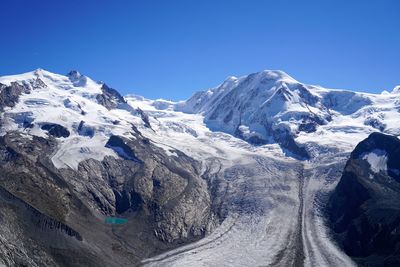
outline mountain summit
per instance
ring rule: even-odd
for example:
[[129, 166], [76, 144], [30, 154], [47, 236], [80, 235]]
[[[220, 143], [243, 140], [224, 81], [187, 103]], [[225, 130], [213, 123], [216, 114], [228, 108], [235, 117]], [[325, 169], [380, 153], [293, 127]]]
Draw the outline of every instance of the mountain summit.
[[[368, 125], [380, 131], [391, 126], [384, 122], [391, 117], [391, 112], [398, 104], [393, 95], [384, 96], [341, 90], [326, 89], [318, 86], [307, 85], [297, 81], [282, 71], [275, 71], [267, 70], [238, 78], [228, 78], [219, 86], [206, 91], [198, 92], [186, 101], [177, 105], [177, 109], [186, 112], [203, 114], [207, 125], [210, 129], [230, 133], [254, 144], [278, 143], [286, 150], [304, 158], [309, 158], [309, 154], [301, 143], [294, 140], [301, 136], [326, 134], [325, 129], [331, 129], [341, 123], [355, 124]], [[391, 111], [380, 106], [386, 104], [392, 106]], [[399, 133], [394, 128], [389, 131]], [[370, 110], [373, 105], [374, 111]]]

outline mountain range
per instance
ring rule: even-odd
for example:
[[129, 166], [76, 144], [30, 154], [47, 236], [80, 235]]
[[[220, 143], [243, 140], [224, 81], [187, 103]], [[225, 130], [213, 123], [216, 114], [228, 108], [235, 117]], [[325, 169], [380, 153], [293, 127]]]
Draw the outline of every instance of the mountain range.
[[137, 95], [124, 96], [103, 82], [96, 81], [76, 71], [61, 75], [40, 69], [24, 74], [0, 77], [0, 265], [13, 266], [317, 266], [400, 266], [400, 208], [398, 203], [400, 176], [400, 87], [377, 94], [331, 89], [301, 83], [282, 71], [267, 70], [241, 77], [229, 77], [217, 87], [198, 92], [186, 101], [151, 100]]

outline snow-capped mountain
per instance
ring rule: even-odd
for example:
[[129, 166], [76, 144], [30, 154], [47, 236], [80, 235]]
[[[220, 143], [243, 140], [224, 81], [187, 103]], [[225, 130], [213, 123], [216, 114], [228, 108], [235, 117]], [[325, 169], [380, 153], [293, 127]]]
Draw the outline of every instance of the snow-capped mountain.
[[[10, 86], [14, 83], [21, 84], [26, 92], [20, 95], [19, 100], [12, 108], [5, 108], [2, 120], [4, 125], [2, 129], [3, 133], [14, 130], [18, 130], [22, 133], [46, 137], [49, 132], [48, 128], [53, 126], [53, 131], [64, 128], [65, 134], [64, 138], [59, 139], [59, 151], [51, 158], [56, 167], [68, 166], [76, 169], [80, 161], [88, 158], [103, 159], [105, 155], [116, 155], [111, 150], [103, 147], [112, 134], [126, 135], [136, 118], [134, 109], [126, 104], [122, 96], [116, 91], [109, 88], [106, 84], [94, 81], [89, 78], [74, 71], [65, 76], [54, 74], [40, 69], [35, 71], [21, 75], [0, 77], [0, 83], [4, 86]], [[119, 119], [123, 115], [127, 117], [123, 120]], [[62, 161], [58, 157], [63, 157]]]
[[[396, 121], [400, 119], [398, 111], [400, 105], [397, 94], [397, 86], [391, 94], [383, 94], [379, 95], [355, 92], [346, 90], [334, 90], [300, 83], [282, 71], [268, 71], [268, 70], [238, 78], [230, 77], [219, 86], [209, 90], [196, 93], [187, 101], [177, 104], [177, 110], [192, 113], [200, 113], [204, 115], [206, 124], [210, 129], [229, 133], [255, 144], [278, 143], [285, 149], [304, 157], [310, 156], [304, 148], [305, 142], [311, 136], [326, 139], [338, 132], [370, 132], [378, 130], [398, 135], [400, 132]], [[299, 136], [299, 140], [293, 141]]]
[[[0, 262], [6, 265], [61, 265], [72, 262], [88, 266], [113, 266], [146, 264], [150, 266], [184, 266], [203, 265], [252, 266], [259, 265], [282, 266], [353, 266], [354, 262], [331, 238], [323, 210], [330, 194], [338, 182], [350, 153], [358, 143], [374, 132], [400, 135], [400, 102], [397, 86], [391, 93], [373, 94], [325, 88], [300, 83], [282, 71], [265, 71], [238, 78], [230, 77], [217, 87], [194, 94], [189, 100], [179, 102], [146, 99], [135, 95], [122, 96], [104, 83], [95, 81], [75, 71], [64, 76], [39, 69], [25, 74], [0, 77], [0, 201], [0, 218], [5, 218], [0, 234]], [[109, 220], [123, 219], [123, 223], [110, 225]], [[38, 253], [35, 247], [40, 247], [42, 254]]]

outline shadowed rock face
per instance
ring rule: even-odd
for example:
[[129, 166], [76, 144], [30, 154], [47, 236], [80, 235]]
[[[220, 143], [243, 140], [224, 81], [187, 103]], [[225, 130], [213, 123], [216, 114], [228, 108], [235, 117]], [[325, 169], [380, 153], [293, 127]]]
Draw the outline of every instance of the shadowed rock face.
[[283, 149], [288, 151], [294, 158], [300, 159], [302, 160], [309, 159], [310, 157], [306, 149], [303, 147], [297, 144], [292, 135], [288, 132], [284, 130], [275, 130], [277, 131], [273, 132], [273, 136], [276, 142], [280, 144], [280, 145]]
[[396, 137], [373, 132], [367, 139], [358, 144], [347, 163], [340, 181], [329, 201], [329, 215], [334, 235], [346, 253], [361, 264], [372, 266], [400, 266], [400, 260], [400, 175], [400, 140]]
[[41, 129], [48, 131], [48, 132], [51, 136], [58, 137], [68, 137], [70, 134], [70, 132], [64, 127], [58, 124], [50, 123], [46, 123], [48, 124], [43, 124], [41, 127]]
[[[199, 163], [177, 150], [178, 157], [172, 157], [165, 154], [164, 150], [153, 145], [136, 131], [136, 139], [114, 136], [110, 137], [109, 145], [135, 157], [105, 157], [103, 161], [90, 159], [80, 163], [77, 170], [69, 169], [56, 169], [48, 157], [57, 147], [57, 140], [52, 137], [47, 139], [40, 137], [26, 138], [15, 132], [10, 132], [0, 138], [0, 221], [2, 225], [0, 232], [0, 262], [7, 265], [52, 266], [127, 266], [138, 265], [141, 259], [202, 237], [216, 225], [211, 209], [211, 199], [206, 183], [199, 175]], [[111, 217], [119, 217], [127, 219], [126, 223], [114, 226], [105, 223], [105, 219]]]
[[[117, 136], [112, 136], [107, 145], [120, 152], [125, 160], [116, 160], [110, 157], [106, 157], [102, 164], [108, 166], [106, 170], [112, 170], [112, 174], [120, 184], [113, 183], [113, 190], [116, 194], [116, 213], [123, 213], [129, 211], [142, 210], [155, 219], [154, 227], [157, 238], [170, 243], [181, 240], [188, 240], [202, 236], [206, 233], [210, 223], [216, 223], [211, 220], [211, 198], [208, 192], [206, 182], [200, 178], [199, 171], [200, 166], [198, 162], [178, 151], [178, 157], [169, 156], [165, 154], [164, 150], [153, 145], [138, 133], [135, 140]], [[129, 168], [136, 169], [128, 177], [123, 173], [116, 173], [117, 170], [123, 170]]]
[[147, 114], [142, 110], [139, 108], [137, 108], [137, 112], [140, 114], [141, 118], [144, 123], [145, 127], [150, 128], [151, 128], [151, 126], [148, 114]]
[[104, 106], [108, 109], [112, 109], [117, 107], [117, 106], [122, 104], [126, 104], [126, 102], [124, 98], [120, 95], [118, 91], [114, 89], [109, 87], [105, 84], [104, 83], [102, 87], [101, 86], [102, 94], [97, 95], [96, 99], [98, 103]]
[[[90, 211], [75, 195], [63, 179], [51, 166], [43, 156], [52, 151], [57, 146], [54, 141], [34, 136], [32, 140], [26, 139], [17, 133], [11, 132], [0, 138], [0, 217], [1, 223], [0, 238], [2, 245], [0, 249], [0, 262], [10, 266], [66, 266], [65, 262], [77, 263], [90, 266], [96, 266], [96, 254], [92, 252], [93, 248], [93, 239], [85, 233], [89, 225], [95, 230], [100, 230], [99, 225], [91, 216]], [[98, 254], [100, 266], [105, 266], [106, 258]], [[102, 238], [104, 242], [112, 242], [109, 240]]]
[[17, 102], [18, 102], [19, 98], [22, 93], [29, 93], [31, 89], [34, 89], [46, 87], [46, 85], [40, 78], [36, 78], [36, 79], [29, 81], [29, 83], [20, 84], [16, 82], [13, 82], [8, 86], [4, 84], [0, 83], [0, 111], [4, 111], [5, 106], [6, 107], [14, 107]]
[[11, 83], [11, 86], [7, 86], [3, 84], [0, 83], [0, 111], [3, 111], [5, 107], [13, 107], [18, 101], [19, 97], [27, 88], [17, 83]]

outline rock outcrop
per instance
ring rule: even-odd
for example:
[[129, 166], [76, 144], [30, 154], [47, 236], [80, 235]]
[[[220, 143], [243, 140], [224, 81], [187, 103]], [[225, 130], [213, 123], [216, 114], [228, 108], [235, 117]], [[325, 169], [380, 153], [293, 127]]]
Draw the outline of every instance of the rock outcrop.
[[[198, 162], [178, 151], [178, 157], [170, 157], [160, 148], [153, 145], [137, 131], [134, 138], [111, 136], [107, 146], [119, 152], [120, 158], [108, 156], [102, 161], [89, 159], [80, 163], [77, 170], [69, 169], [56, 169], [48, 156], [57, 149], [57, 140], [52, 137], [46, 139], [41, 137], [25, 138], [17, 132], [11, 132], [0, 138], [0, 216], [3, 227], [0, 231], [0, 241], [6, 244], [0, 250], [0, 257], [5, 265], [40, 265], [59, 266], [72, 264], [91, 266], [116, 266], [138, 264], [141, 259], [175, 246], [201, 238], [217, 224], [211, 210], [211, 198], [206, 182], [201, 177]], [[112, 232], [104, 219], [118, 217], [127, 218], [127, 223], [113, 227]]]
[[42, 124], [41, 129], [47, 131], [49, 135], [56, 137], [67, 137], [71, 134], [70, 133], [66, 128], [61, 125], [53, 123], [44, 123], [46, 124]]
[[14, 82], [9, 86], [0, 83], [0, 111], [3, 111], [5, 107], [12, 107], [18, 102], [19, 96], [24, 92], [29, 90], [26, 87], [15, 82]]
[[334, 235], [346, 253], [363, 266], [399, 266], [400, 262], [400, 159], [400, 140], [396, 137], [374, 132], [366, 139], [358, 144], [347, 163], [340, 181], [329, 201], [329, 216]]
[[109, 87], [105, 84], [103, 84], [101, 88], [102, 92], [102, 94], [98, 94], [96, 97], [97, 102], [105, 107], [110, 110], [111, 109], [115, 108], [119, 105], [124, 104], [126, 104], [126, 102], [122, 96], [120, 95], [118, 91], [114, 89]]

